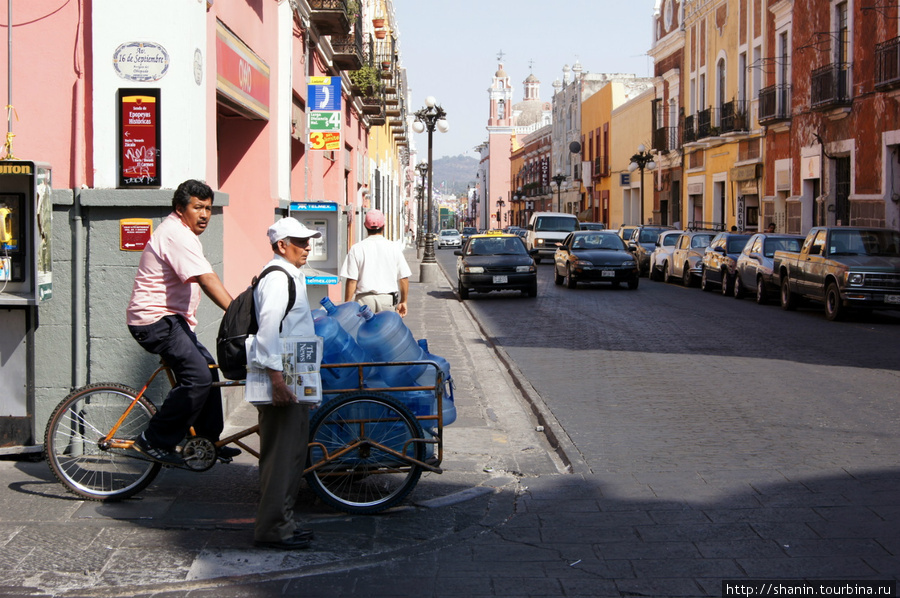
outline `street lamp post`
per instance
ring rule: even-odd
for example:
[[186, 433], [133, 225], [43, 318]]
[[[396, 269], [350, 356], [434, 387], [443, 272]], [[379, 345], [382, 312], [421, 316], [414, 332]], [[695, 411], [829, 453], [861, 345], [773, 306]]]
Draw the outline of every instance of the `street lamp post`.
[[517, 202], [521, 201], [524, 202], [525, 196], [521, 187], [519, 187], [513, 196], [513, 200], [517, 207], [517, 211], [516, 212], [518, 218], [514, 217], [513, 225], [520, 226], [522, 223], [523, 206]]
[[644, 220], [644, 169], [652, 170], [657, 166], [653, 160], [653, 154], [647, 151], [644, 145], [642, 144], [638, 146], [638, 152], [631, 157], [631, 162], [629, 166], [630, 173], [640, 169], [640, 220], [639, 225], [647, 224]]
[[423, 208], [424, 196], [426, 185], [426, 178], [428, 166], [425, 162], [421, 162], [415, 167], [422, 180], [421, 186], [419, 187], [418, 204], [418, 223], [417, 246], [417, 259], [421, 260], [423, 255], [425, 241], [424, 238], [424, 212]]
[[561, 199], [561, 192], [563, 185], [567, 178], [567, 176], [563, 175], [561, 171], [558, 171], [557, 174], [553, 175], [551, 179], [555, 185], [557, 192], [557, 211], [562, 212]]
[[497, 206], [498, 207], [497, 216], [498, 228], [501, 229], [503, 228], [502, 221], [502, 208], [506, 205], [501, 195], [498, 199]]
[[437, 278], [437, 263], [435, 258], [432, 214], [433, 148], [432, 139], [435, 128], [444, 133], [449, 130], [449, 124], [446, 119], [446, 113], [436, 101], [433, 96], [428, 96], [425, 101], [427, 105], [415, 113], [415, 121], [412, 126], [416, 133], [428, 132], [428, 146], [427, 167], [428, 177], [427, 198], [427, 218], [424, 255], [420, 266], [420, 282], [434, 282]]

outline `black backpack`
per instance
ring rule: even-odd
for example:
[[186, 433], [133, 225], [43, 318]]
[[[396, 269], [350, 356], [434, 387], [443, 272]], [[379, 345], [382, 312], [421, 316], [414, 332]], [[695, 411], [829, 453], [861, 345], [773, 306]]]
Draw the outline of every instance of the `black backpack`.
[[289, 292], [288, 303], [282, 321], [293, 307], [296, 297], [296, 287], [292, 276], [282, 267], [274, 265], [262, 271], [259, 276], [254, 277], [250, 286], [233, 299], [222, 318], [217, 336], [216, 347], [218, 366], [223, 375], [230, 380], [245, 380], [247, 375], [247, 357], [245, 343], [247, 336], [258, 332], [258, 324], [255, 312], [254, 290], [262, 278], [273, 271], [281, 271], [287, 275], [289, 283]]

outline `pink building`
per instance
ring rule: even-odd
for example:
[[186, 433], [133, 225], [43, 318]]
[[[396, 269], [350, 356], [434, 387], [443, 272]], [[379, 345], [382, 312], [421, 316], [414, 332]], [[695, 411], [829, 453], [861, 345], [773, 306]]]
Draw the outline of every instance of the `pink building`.
[[[398, 55], [375, 56], [371, 20], [384, 5], [364, 1], [232, 2], [161, 0], [150, 5], [110, 0], [49, 3], [12, 0], [12, 28], [3, 14], [0, 34], [11, 36], [12, 70], [0, 79], [0, 95], [15, 107], [10, 120], [12, 153], [17, 159], [47, 162], [52, 168], [54, 298], [33, 307], [35, 324], [22, 331], [21, 347], [33, 352], [39, 365], [52, 355], [53, 371], [31, 367], [25, 385], [34, 389], [29, 412], [34, 429], [40, 430], [50, 410], [71, 388], [102, 379], [135, 385], [157, 364], [132, 341], [123, 322], [139, 252], [121, 242], [126, 219], [148, 223], [147, 233], [171, 211], [172, 190], [186, 178], [204, 179], [216, 192], [214, 222], [201, 239], [207, 255], [233, 295], [243, 289], [272, 254], [264, 233], [270, 224], [299, 204], [328, 204], [326, 212], [307, 214], [328, 229], [327, 259], [315, 265], [325, 284], [310, 286], [311, 299], [342, 296], [335, 274], [366, 207], [366, 193], [375, 172], [369, 153], [369, 137], [375, 130], [394, 131], [392, 171], [381, 165], [379, 182], [403, 189], [408, 157], [400, 142], [406, 109], [401, 102], [394, 117], [379, 113], [363, 112], [363, 99], [391, 88], [394, 96], [405, 97]], [[347, 73], [378, 60], [392, 65], [375, 90], [354, 89]], [[213, 346], [220, 312], [204, 299], [197, 331], [208, 347]], [[399, 214], [405, 201], [402, 197], [383, 204], [381, 209]], [[322, 110], [333, 118], [307, 125], [308, 113]], [[7, 42], [3, 39], [0, 62], [7, 64]], [[323, 94], [310, 99], [308, 82]], [[0, 369], [1, 386], [13, 374]], [[139, 127], [129, 115], [140, 114]]]

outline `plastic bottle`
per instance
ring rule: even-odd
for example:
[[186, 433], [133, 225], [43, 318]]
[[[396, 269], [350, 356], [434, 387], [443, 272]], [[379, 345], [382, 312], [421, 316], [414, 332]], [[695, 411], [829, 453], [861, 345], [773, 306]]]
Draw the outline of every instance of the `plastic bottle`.
[[362, 306], [354, 301], [346, 302], [336, 306], [329, 297], [325, 297], [320, 302], [327, 314], [331, 317], [337, 320], [340, 325], [355, 339], [360, 325], [362, 324], [363, 320], [359, 315]]
[[[358, 363], [372, 361], [361, 347], [339, 323], [335, 318], [325, 315], [314, 319], [315, 333], [323, 338], [323, 349], [322, 364], [350, 363]], [[354, 367], [344, 368], [322, 368], [321, 373], [323, 389], [329, 390], [355, 388], [359, 387], [358, 368]], [[366, 368], [364, 375], [371, 373], [371, 368]]]
[[[456, 420], [457, 416], [453, 392], [453, 386], [449, 361], [442, 357], [428, 352], [428, 344], [426, 339], [419, 339], [418, 343], [425, 353], [425, 359], [437, 363], [443, 374], [443, 394], [442, 401], [443, 423], [444, 426], [450, 425]], [[435, 382], [436, 371], [433, 366], [428, 366], [423, 374], [419, 376], [417, 383], [421, 386], [433, 386]]]
[[[425, 359], [425, 353], [416, 341], [398, 313], [391, 311], [373, 313], [367, 305], [360, 311], [363, 321], [358, 330], [357, 341], [373, 361], [386, 362], [406, 362], [421, 361]], [[416, 386], [418, 377], [427, 369], [427, 365], [378, 366], [376, 374], [390, 386]]]

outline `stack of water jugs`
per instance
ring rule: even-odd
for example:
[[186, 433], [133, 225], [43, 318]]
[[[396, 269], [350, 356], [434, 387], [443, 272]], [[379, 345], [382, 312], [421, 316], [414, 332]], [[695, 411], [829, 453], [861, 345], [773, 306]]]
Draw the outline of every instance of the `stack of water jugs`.
[[[374, 313], [367, 307], [351, 301], [337, 306], [327, 297], [320, 301], [325, 311], [317, 310], [313, 313], [316, 334], [324, 338], [322, 364], [381, 362], [408, 362], [431, 361], [437, 363], [443, 374], [444, 390], [442, 403], [443, 425], [453, 424], [456, 416], [449, 362], [442, 357], [428, 353], [427, 340], [417, 341], [398, 313], [391, 311]], [[437, 372], [434, 366], [424, 363], [411, 365], [383, 366], [364, 368], [363, 381], [365, 387], [373, 389], [396, 387], [435, 386]], [[393, 391], [386, 393], [404, 403], [415, 416], [437, 415], [437, 403], [434, 391], [418, 390], [414, 391]], [[359, 387], [359, 371], [357, 367], [323, 368], [321, 372], [323, 390], [351, 389]], [[424, 428], [430, 428], [429, 420], [421, 422]]]

